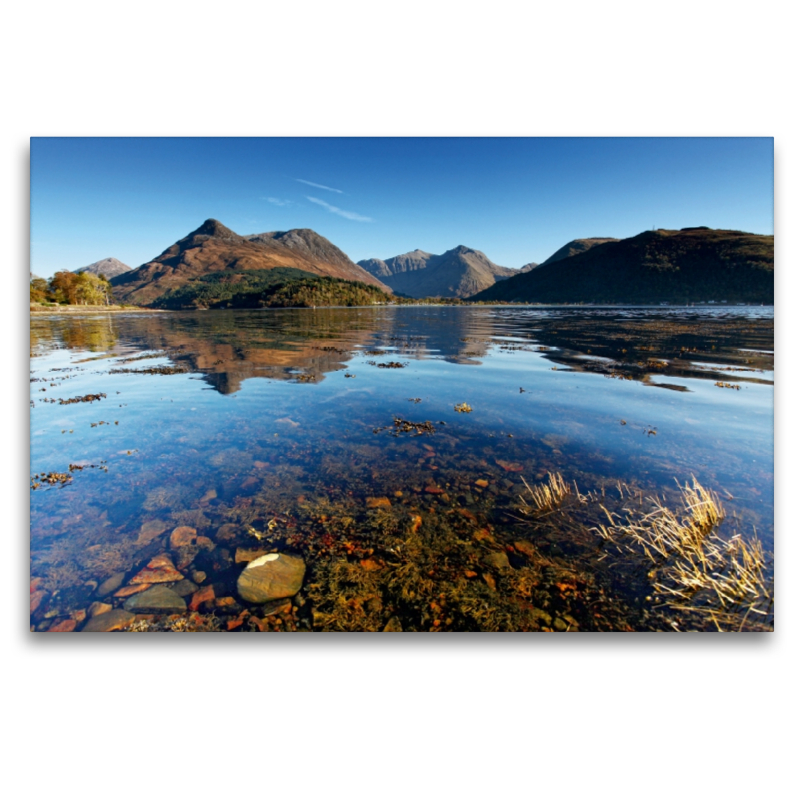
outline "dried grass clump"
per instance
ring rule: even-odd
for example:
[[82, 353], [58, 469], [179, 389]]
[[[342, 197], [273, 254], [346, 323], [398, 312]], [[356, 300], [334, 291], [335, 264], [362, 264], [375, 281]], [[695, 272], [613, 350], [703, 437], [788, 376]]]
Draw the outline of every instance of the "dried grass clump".
[[662, 498], [648, 497], [651, 510], [637, 513], [628, 509], [626, 517], [610, 512], [601, 504], [610, 524], [594, 528], [603, 538], [631, 551], [640, 550], [655, 566], [650, 574], [655, 592], [666, 599], [666, 604], [673, 609], [696, 613], [720, 630], [743, 629], [750, 618], [750, 629], [768, 628], [763, 622], [770, 613], [774, 600], [774, 588], [768, 576], [769, 559], [758, 539], [746, 540], [739, 533], [726, 539], [717, 530], [726, 514], [716, 494], [706, 490], [693, 476], [692, 483], [682, 487], [682, 508], [677, 514], [668, 508]]
[[531, 488], [523, 477], [522, 479], [528, 491], [529, 498], [519, 495], [523, 505], [518, 509], [525, 514], [550, 512], [554, 510], [560, 506], [564, 499], [571, 491], [560, 473], [548, 473], [548, 481]]

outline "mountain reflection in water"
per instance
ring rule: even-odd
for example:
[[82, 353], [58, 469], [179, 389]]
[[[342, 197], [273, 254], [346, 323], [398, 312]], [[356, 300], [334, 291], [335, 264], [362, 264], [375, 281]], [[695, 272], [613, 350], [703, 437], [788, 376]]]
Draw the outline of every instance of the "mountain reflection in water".
[[[247, 551], [285, 548], [306, 558], [310, 578], [281, 625], [319, 629], [552, 629], [663, 629], [676, 622], [666, 611], [649, 607], [648, 570], [634, 559], [608, 554], [591, 529], [600, 522], [579, 506], [535, 522], [519, 514], [526, 486], [559, 472], [579, 492], [597, 491], [601, 499], [620, 484], [677, 502], [677, 487], [695, 478], [721, 496], [728, 514], [721, 530], [728, 536], [755, 530], [767, 549], [772, 549], [773, 479], [772, 381], [773, 319], [772, 308], [375, 307], [369, 308], [35, 316], [31, 323], [31, 559], [41, 601], [31, 620], [38, 631], [87, 609], [100, 583], [124, 572], [126, 581], [152, 557], [169, 551], [189, 585], [199, 574], [226, 604], [214, 606], [214, 620], [231, 618], [236, 629], [255, 616], [236, 599], [236, 579]], [[214, 550], [172, 551], [168, 532], [177, 526], [191, 526]], [[409, 536], [426, 536], [413, 563], [401, 560], [411, 549]], [[346, 594], [350, 616], [336, 616]]]

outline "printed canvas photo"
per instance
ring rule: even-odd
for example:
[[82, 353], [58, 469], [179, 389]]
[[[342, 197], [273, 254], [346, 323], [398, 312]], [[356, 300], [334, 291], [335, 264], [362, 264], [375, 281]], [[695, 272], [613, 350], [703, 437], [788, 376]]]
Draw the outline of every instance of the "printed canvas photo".
[[30, 632], [205, 632], [238, 633], [395, 632], [766, 632], [774, 629], [774, 306], [773, 139], [765, 138], [33, 138], [31, 142], [30, 375]]

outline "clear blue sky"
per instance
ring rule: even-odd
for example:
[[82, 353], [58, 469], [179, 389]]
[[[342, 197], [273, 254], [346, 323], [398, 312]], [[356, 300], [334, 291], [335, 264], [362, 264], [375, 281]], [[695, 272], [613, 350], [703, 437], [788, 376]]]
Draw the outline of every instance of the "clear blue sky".
[[461, 244], [481, 250], [496, 263], [512, 267], [542, 261], [571, 239], [597, 236], [628, 237], [654, 227], [675, 228], [701, 225], [773, 234], [773, 142], [771, 138], [288, 138], [198, 139], [188, 138], [35, 138], [31, 140], [31, 271], [44, 277], [112, 256], [133, 267], [149, 261], [211, 216], [241, 234], [305, 227], [314, 229], [345, 251], [355, 261], [372, 256], [385, 258], [418, 248], [438, 254]]

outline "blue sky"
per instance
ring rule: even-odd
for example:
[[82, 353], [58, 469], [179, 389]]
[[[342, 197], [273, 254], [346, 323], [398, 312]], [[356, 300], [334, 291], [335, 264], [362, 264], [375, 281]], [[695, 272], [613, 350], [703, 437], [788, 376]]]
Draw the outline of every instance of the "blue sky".
[[767, 138], [124, 138], [35, 138], [31, 140], [31, 271], [44, 277], [113, 256], [133, 267], [149, 261], [211, 216], [241, 234], [305, 227], [314, 229], [346, 252], [355, 261], [372, 256], [385, 258], [418, 248], [439, 254], [460, 244], [481, 250], [496, 263], [512, 267], [542, 261], [571, 239], [596, 236], [628, 237], [654, 227], [675, 228], [701, 225], [773, 234], [773, 139]]

